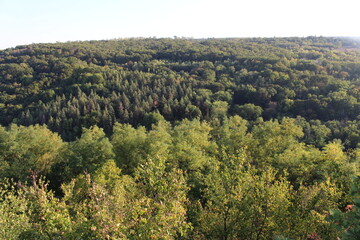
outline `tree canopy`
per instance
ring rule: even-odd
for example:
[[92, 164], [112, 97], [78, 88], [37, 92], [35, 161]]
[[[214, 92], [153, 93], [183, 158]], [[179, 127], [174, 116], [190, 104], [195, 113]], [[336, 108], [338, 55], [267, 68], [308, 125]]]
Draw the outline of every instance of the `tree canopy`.
[[357, 239], [358, 228], [360, 137], [360, 58], [359, 43], [347, 38], [306, 37], [302, 38], [192, 39], [120, 39], [116, 40], [27, 45], [0, 51], [0, 239], [244, 239], [248, 240], [283, 239]]

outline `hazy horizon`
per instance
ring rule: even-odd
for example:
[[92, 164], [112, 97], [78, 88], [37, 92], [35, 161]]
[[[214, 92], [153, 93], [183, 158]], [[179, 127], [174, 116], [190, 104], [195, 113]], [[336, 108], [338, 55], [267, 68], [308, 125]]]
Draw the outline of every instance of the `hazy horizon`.
[[0, 0], [0, 30], [2, 34], [0, 41], [0, 49], [35, 43], [47, 43], [77, 41], [106, 40], [144, 37], [171, 38], [175, 36], [198, 39], [217, 38], [276, 37], [306, 37], [311, 36], [360, 38], [360, 31], [357, 27], [357, 9], [355, 0], [347, 0], [330, 2], [322, 0], [316, 1], [307, 0], [297, 1], [275, 0], [271, 1], [261, 0], [248, 1], [224, 0], [220, 2], [212, 0], [191, 0], [175, 1], [157, 0], [151, 1], [139, 0], [135, 1], [111, 0], [104, 0], [100, 2], [95, 0], [80, 0], [76, 1], [64, 0], [47, 1], [43, 0], [30, 1], [20, 0]]

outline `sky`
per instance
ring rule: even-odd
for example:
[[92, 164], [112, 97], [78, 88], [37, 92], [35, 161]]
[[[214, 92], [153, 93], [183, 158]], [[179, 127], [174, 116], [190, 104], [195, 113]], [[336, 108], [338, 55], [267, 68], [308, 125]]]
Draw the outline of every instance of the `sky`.
[[99, 40], [136, 37], [173, 37], [212, 38], [239, 37], [287, 37], [296, 36], [300, 37], [313, 36], [360, 36], [359, 17], [358, 11], [360, 4], [359, 0], [216, 0], [94, 0], [0, 0], [0, 49], [8, 48], [26, 44], [88, 40]]

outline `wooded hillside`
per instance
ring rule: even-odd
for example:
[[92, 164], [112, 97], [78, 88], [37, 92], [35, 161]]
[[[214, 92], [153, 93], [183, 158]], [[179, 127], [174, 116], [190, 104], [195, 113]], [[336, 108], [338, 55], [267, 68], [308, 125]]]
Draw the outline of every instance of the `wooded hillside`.
[[355, 148], [359, 138], [358, 123], [360, 90], [359, 86], [360, 70], [360, 52], [358, 42], [339, 38], [296, 38], [213, 39], [205, 40], [181, 39], [132, 39], [105, 41], [76, 42], [22, 46], [0, 52], [0, 114], [1, 124], [5, 126], [13, 122], [20, 125], [46, 124], [51, 130], [59, 133], [64, 140], [73, 140], [81, 135], [81, 128], [99, 125], [110, 135], [115, 122], [146, 125], [144, 118], [147, 113], [156, 111], [172, 122], [186, 118], [208, 120], [221, 115], [239, 115], [248, 120], [254, 120], [261, 116], [266, 120], [285, 117], [302, 117], [312, 126], [322, 125], [332, 131], [324, 138], [331, 139], [341, 139], [347, 147]]
[[28, 45], [0, 51], [0, 165], [0, 239], [278, 239], [355, 239], [359, 236], [360, 84], [360, 42], [347, 38], [306, 37], [302, 38], [197, 39], [132, 39]]

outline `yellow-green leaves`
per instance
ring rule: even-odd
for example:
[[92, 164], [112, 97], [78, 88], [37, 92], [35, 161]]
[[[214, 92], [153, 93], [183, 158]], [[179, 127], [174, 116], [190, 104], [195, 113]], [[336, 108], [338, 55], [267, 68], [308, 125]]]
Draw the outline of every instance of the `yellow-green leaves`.
[[0, 162], [2, 163], [2, 167], [0, 167], [0, 176], [4, 177], [12, 177], [25, 181], [32, 171], [38, 174], [44, 175], [49, 173], [53, 165], [59, 162], [63, 149], [66, 145], [57, 134], [52, 132], [45, 127], [47, 126], [40, 126], [38, 125], [26, 127], [21, 126], [11, 125], [8, 129], [0, 128]]
[[67, 170], [72, 178], [73, 177], [81, 173], [87, 172], [91, 173], [93, 172], [108, 160], [113, 159], [115, 156], [112, 145], [101, 128], [95, 126], [89, 129], [83, 129], [83, 133], [80, 139], [78, 139], [70, 144], [69, 149], [68, 155], [66, 157], [68, 162], [68, 166]]

